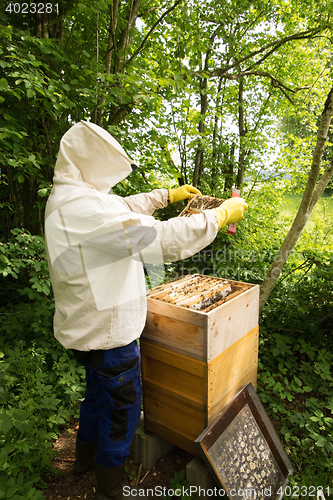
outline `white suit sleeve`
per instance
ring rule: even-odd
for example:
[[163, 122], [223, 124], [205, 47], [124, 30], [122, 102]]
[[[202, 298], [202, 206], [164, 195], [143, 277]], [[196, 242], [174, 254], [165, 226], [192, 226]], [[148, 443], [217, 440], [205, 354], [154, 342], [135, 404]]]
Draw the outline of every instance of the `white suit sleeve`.
[[178, 217], [164, 221], [159, 221], [153, 226], [157, 233], [157, 238], [161, 247], [164, 262], [176, 261], [185, 259], [195, 254], [210, 244], [215, 238], [218, 232], [218, 225], [217, 220], [212, 210], [207, 210], [202, 213], [191, 217]]
[[123, 199], [127, 204], [131, 211], [142, 214], [147, 215], [152, 215], [155, 210], [158, 209], [163, 208], [168, 205], [168, 190], [163, 188], [154, 190], [148, 193], [142, 193], [125, 197]]

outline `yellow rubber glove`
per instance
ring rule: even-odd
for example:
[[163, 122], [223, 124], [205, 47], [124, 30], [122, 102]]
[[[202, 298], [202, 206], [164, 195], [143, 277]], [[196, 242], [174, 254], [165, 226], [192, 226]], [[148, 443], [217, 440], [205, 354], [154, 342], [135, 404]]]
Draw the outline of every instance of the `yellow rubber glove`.
[[234, 197], [225, 201], [217, 208], [213, 210], [215, 214], [218, 221], [219, 229], [227, 225], [235, 223], [243, 219], [244, 213], [247, 210], [248, 206], [243, 198], [238, 197]]
[[201, 192], [193, 186], [186, 184], [178, 188], [173, 189], [169, 189], [169, 197], [170, 203], [171, 203], [186, 199], [192, 199], [196, 193], [201, 195]]

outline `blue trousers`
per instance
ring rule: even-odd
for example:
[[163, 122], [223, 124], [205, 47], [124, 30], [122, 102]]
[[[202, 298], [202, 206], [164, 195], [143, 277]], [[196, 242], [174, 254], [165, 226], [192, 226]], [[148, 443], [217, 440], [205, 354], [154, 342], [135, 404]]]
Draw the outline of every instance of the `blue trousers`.
[[[98, 451], [95, 459], [97, 463], [107, 468], [112, 468], [123, 464], [127, 459], [140, 417], [141, 411], [141, 399], [142, 393], [140, 375], [140, 351], [136, 341], [126, 346], [104, 351], [92, 351], [86, 354], [85, 364], [86, 372], [86, 389], [85, 400], [81, 403], [78, 438], [86, 443], [98, 438]], [[75, 356], [80, 360], [80, 352], [74, 351]]]

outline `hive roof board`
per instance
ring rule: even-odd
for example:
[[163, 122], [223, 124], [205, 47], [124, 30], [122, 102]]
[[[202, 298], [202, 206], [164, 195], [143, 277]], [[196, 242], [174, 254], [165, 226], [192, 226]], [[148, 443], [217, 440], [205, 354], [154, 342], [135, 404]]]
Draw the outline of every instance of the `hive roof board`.
[[277, 434], [265, 411], [263, 406], [252, 385], [248, 383], [233, 399], [215, 420], [212, 424], [207, 427], [195, 441], [219, 488], [223, 488], [230, 500], [252, 500], [265, 499], [276, 500], [282, 498], [284, 489], [288, 481], [288, 477], [293, 471], [293, 467], [284, 450]]

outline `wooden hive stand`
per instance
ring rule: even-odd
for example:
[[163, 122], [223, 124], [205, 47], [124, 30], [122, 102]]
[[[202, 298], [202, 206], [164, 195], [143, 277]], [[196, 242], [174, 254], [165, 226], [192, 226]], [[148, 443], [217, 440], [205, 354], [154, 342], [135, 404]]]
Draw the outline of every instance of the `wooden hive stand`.
[[196, 274], [186, 276], [155, 288], [149, 291], [147, 322], [140, 341], [142, 360], [142, 379], [145, 429], [154, 433], [198, 457], [199, 453], [194, 441], [216, 417], [242, 387], [251, 382], [256, 387], [257, 376], [258, 342], [259, 288], [260, 286]]

